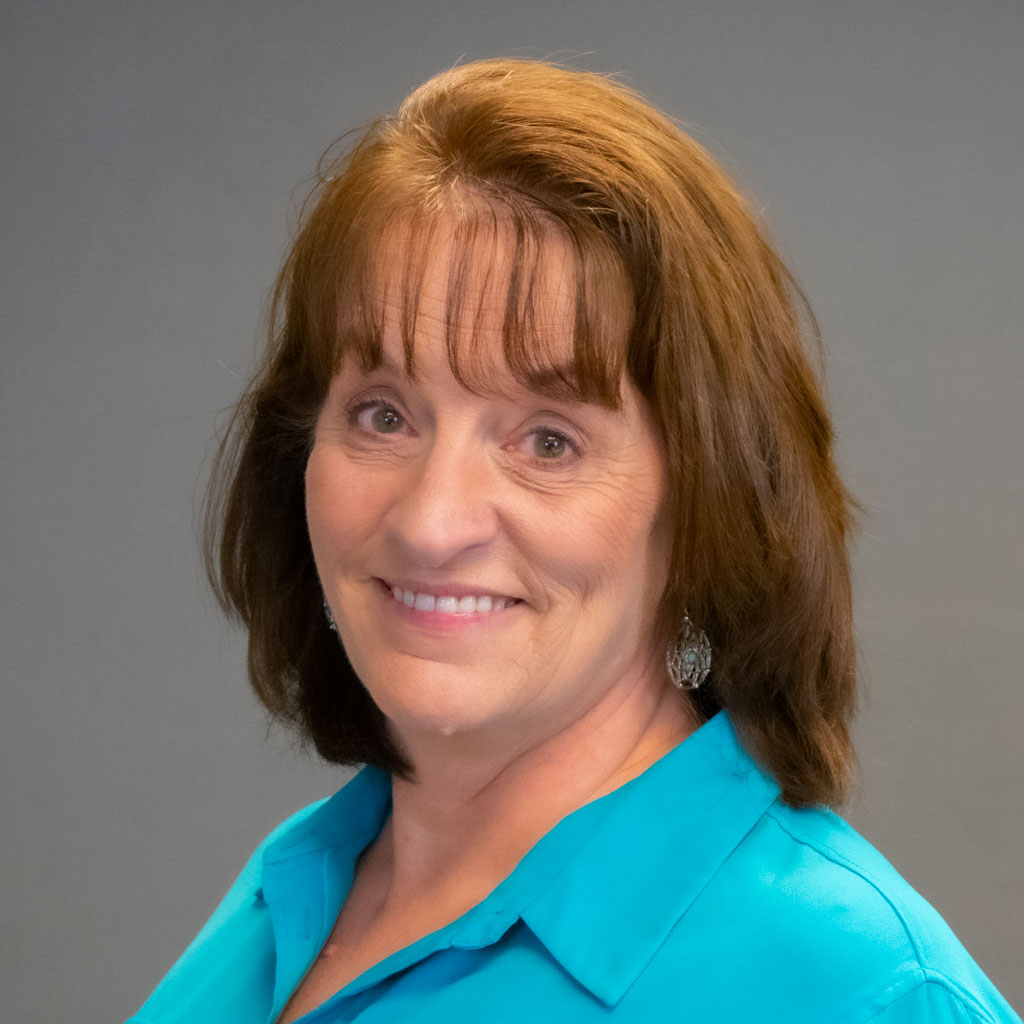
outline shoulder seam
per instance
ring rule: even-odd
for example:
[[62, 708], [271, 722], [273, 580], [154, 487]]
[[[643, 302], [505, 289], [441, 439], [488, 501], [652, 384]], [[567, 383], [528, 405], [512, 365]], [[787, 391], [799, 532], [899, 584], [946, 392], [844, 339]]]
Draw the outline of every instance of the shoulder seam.
[[772, 820], [796, 842], [813, 850], [845, 868], [860, 878], [878, 894], [890, 909], [900, 924], [914, 952], [918, 967], [923, 971], [927, 970], [921, 948], [905, 916], [879, 884], [857, 864], [826, 843], [802, 834], [779, 816], [774, 803], [765, 812]]
[[927, 968], [921, 968], [921, 976], [916, 984], [903, 988], [868, 1017], [858, 1021], [857, 1024], [869, 1024], [893, 1006], [900, 1000], [929, 985], [943, 989], [958, 1005], [964, 1012], [969, 1014], [984, 1024], [994, 1024], [994, 1019], [981, 1004], [951, 978], [941, 972]]

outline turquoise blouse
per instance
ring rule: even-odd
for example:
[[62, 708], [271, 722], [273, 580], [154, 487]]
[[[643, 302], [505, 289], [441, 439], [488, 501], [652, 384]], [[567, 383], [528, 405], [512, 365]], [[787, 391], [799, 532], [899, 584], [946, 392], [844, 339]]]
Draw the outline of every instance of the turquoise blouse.
[[[744, 752], [725, 713], [719, 714], [641, 775], [612, 793], [573, 812], [548, 833], [490, 895], [458, 920], [385, 959], [302, 1019], [309, 1024], [462, 1024], [604, 1021], [768, 1024], [1018, 1022], [1018, 1018], [930, 905], [851, 827], [828, 810], [792, 810], [778, 800], [778, 787]], [[213, 916], [130, 1024], [266, 1024], [274, 1021], [329, 935], [352, 880], [356, 859], [379, 831], [390, 810], [390, 779], [367, 767], [334, 796], [286, 820], [257, 850]]]

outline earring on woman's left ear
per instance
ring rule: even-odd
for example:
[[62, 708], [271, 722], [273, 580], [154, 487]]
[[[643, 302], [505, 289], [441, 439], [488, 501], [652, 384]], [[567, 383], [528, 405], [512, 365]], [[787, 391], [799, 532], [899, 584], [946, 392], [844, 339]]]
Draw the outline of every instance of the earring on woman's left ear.
[[705, 680], [710, 670], [712, 653], [710, 643], [704, 631], [693, 624], [688, 615], [684, 615], [683, 626], [674, 642], [669, 645], [666, 658], [666, 666], [673, 685], [682, 690], [697, 689]]

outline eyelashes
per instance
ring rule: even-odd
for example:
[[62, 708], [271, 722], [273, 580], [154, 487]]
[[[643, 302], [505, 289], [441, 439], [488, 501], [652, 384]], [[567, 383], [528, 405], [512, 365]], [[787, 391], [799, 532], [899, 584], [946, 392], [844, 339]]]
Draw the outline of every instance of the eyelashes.
[[[520, 454], [539, 469], [556, 469], [574, 464], [584, 455], [581, 441], [563, 428], [540, 424], [520, 431], [515, 438], [502, 446], [503, 451]], [[398, 440], [408, 437], [411, 431], [407, 418], [394, 402], [382, 397], [370, 397], [352, 404], [347, 413], [349, 429], [375, 444], [387, 444], [390, 439]]]
[[349, 410], [349, 423], [367, 432], [384, 435], [398, 433], [406, 423], [405, 417], [393, 404], [383, 399], [375, 398], [360, 402]]
[[573, 438], [563, 431], [545, 426], [532, 428], [525, 437], [532, 438], [532, 452], [535, 457], [546, 462], [569, 460], [573, 457], [579, 457], [581, 453], [580, 448]]

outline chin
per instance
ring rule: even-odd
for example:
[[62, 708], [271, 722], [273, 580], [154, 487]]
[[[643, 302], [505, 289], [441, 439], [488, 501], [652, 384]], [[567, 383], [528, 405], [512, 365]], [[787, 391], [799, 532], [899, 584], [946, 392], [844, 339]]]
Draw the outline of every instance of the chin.
[[415, 737], [421, 741], [445, 741], [453, 743], [464, 743], [477, 738], [482, 739], [493, 736], [500, 722], [496, 719], [486, 715], [474, 716], [452, 709], [447, 713], [443, 710], [433, 709], [432, 713], [423, 713], [423, 709], [411, 710], [405, 707], [397, 715], [386, 715], [400, 746], [404, 737]]
[[[391, 684], [382, 686], [368, 685], [367, 689], [398, 735], [435, 736], [439, 738], [452, 739], [487, 730], [506, 718], [497, 707], [480, 699], [488, 695], [481, 693], [478, 681], [462, 680], [459, 673], [449, 665], [437, 665], [438, 672], [423, 672], [390, 675]], [[401, 688], [394, 685], [396, 679], [405, 680]]]

